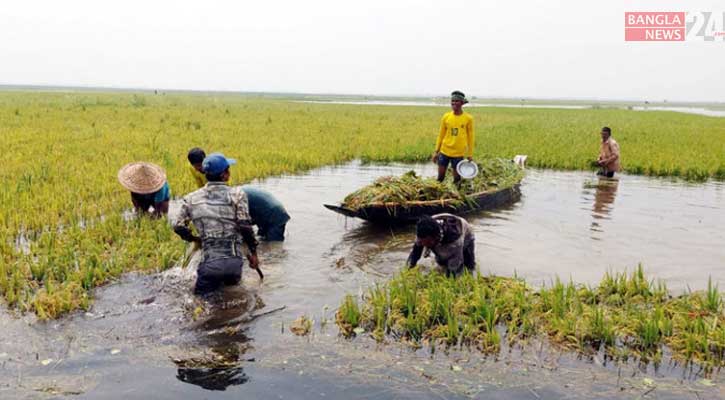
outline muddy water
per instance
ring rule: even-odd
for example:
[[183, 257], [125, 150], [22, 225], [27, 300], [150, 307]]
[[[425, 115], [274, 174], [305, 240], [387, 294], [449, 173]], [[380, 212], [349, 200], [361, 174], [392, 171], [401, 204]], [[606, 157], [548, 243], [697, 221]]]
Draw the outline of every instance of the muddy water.
[[[718, 375], [705, 382], [699, 370], [670, 366], [613, 365], [600, 357], [583, 358], [535, 344], [522, 348], [505, 349], [495, 358], [464, 350], [431, 353], [391, 343], [381, 347], [365, 337], [350, 341], [337, 338], [333, 310], [346, 292], [357, 292], [394, 274], [405, 260], [412, 238], [412, 227], [381, 228], [339, 216], [321, 207], [382, 175], [399, 174], [413, 168], [425, 174], [433, 174], [432, 166], [365, 166], [355, 163], [344, 166], [316, 170], [304, 175], [268, 179], [256, 184], [274, 193], [285, 204], [293, 218], [288, 227], [288, 240], [282, 244], [263, 244], [259, 249], [266, 278], [261, 285], [255, 274], [245, 270], [243, 287], [230, 288], [211, 301], [199, 301], [190, 294], [194, 270], [177, 268], [152, 276], [129, 275], [98, 292], [91, 312], [40, 325], [28, 317], [15, 318], [0, 310], [0, 398], [49, 398], [69, 396], [77, 398], [312, 398], [579, 398], [656, 396], [662, 398], [722, 398], [725, 381]], [[593, 284], [609, 269], [620, 270], [642, 262], [649, 274], [664, 279], [674, 291], [703, 288], [709, 274], [725, 288], [724, 185], [716, 183], [693, 185], [626, 175], [615, 181], [600, 181], [589, 173], [530, 170], [522, 186], [523, 200], [508, 208], [469, 217], [476, 234], [478, 260], [481, 272], [508, 275], [516, 273], [536, 284], [559, 276]], [[311, 336], [301, 338], [289, 333], [289, 324], [303, 313], [316, 321]]]

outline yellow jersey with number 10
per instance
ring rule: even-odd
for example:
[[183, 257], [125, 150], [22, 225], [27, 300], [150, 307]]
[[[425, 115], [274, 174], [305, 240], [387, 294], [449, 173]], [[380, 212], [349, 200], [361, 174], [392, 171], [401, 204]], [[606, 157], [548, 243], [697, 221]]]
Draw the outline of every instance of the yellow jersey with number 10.
[[469, 114], [465, 112], [457, 116], [452, 110], [442, 116], [440, 130], [436, 144], [436, 150], [449, 157], [472, 157], [474, 144], [474, 130], [473, 117]]

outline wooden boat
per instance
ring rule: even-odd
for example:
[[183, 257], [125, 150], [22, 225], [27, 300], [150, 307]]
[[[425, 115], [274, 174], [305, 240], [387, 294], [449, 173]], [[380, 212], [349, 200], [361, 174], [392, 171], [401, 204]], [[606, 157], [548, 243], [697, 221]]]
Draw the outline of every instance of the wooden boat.
[[516, 184], [512, 187], [493, 191], [487, 191], [473, 194], [468, 196], [469, 201], [463, 203], [453, 200], [412, 201], [401, 203], [372, 203], [355, 210], [338, 205], [323, 204], [326, 208], [348, 217], [360, 218], [375, 223], [385, 224], [400, 223], [415, 223], [422, 215], [432, 215], [440, 213], [448, 213], [461, 215], [479, 211], [490, 210], [518, 201], [521, 197], [520, 184]]

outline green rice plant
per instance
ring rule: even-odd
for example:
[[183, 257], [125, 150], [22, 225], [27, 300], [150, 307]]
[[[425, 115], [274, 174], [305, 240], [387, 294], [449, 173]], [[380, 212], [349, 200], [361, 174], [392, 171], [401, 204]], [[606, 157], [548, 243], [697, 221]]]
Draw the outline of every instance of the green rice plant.
[[459, 318], [457, 314], [450, 308], [448, 308], [445, 313], [445, 324], [443, 327], [445, 341], [450, 345], [457, 343], [461, 332], [461, 328]]
[[662, 338], [662, 334], [660, 328], [660, 320], [658, 314], [648, 316], [642, 315], [639, 320], [638, 331], [638, 337], [637, 339], [639, 347], [643, 350], [649, 350], [660, 344]]
[[[640, 268], [631, 273], [607, 274], [598, 287], [589, 287], [555, 279], [552, 285], [535, 290], [528, 288], [521, 279], [487, 276], [451, 278], [436, 272], [425, 274], [414, 268], [402, 271], [386, 283], [376, 285], [365, 299], [365, 309], [374, 311], [362, 313], [359, 322], [361, 326], [377, 328], [382, 320], [390, 329], [385, 331], [418, 347], [423, 340], [433, 346], [439, 341], [449, 346], [473, 344], [483, 352], [497, 352], [504, 337], [511, 344], [518, 342], [523, 343], [531, 336], [541, 335], [557, 346], [583, 352], [600, 349], [619, 360], [626, 360], [635, 355], [645, 362], [660, 363], [667, 346], [675, 360], [698, 363], [707, 369], [725, 366], [725, 314], [721, 308], [716, 313], [706, 308], [708, 292], [694, 292], [674, 298], [661, 286], [648, 281]], [[622, 294], [625, 303], [598, 300], [611, 298], [611, 293]], [[343, 334], [350, 328], [342, 320], [337, 319]], [[707, 291], [712, 293], [714, 285], [710, 284]], [[350, 301], [346, 297], [341, 309]]]
[[550, 289], [543, 288], [539, 293], [542, 300], [543, 311], [546, 312], [550, 311], [556, 318], [563, 318], [570, 309], [573, 300], [576, 294], [576, 291], [573, 284], [564, 285], [557, 276], [557, 278]]
[[718, 289], [718, 284], [713, 285], [711, 276], [708, 279], [708, 287], [705, 293], [705, 300], [704, 305], [705, 309], [713, 313], [718, 313], [721, 311], [723, 303], [722, 296]]
[[353, 330], [360, 325], [361, 317], [360, 309], [358, 303], [352, 295], [346, 295], [344, 300], [336, 314], [336, 320], [338, 325], [347, 337], [353, 334]]
[[382, 340], [387, 329], [387, 314], [390, 306], [389, 304], [387, 291], [381, 285], [376, 285], [368, 292], [369, 299], [368, 303], [371, 307], [371, 316], [368, 318], [372, 320], [374, 327], [373, 335], [379, 340]]
[[616, 336], [613, 323], [610, 318], [607, 317], [606, 312], [602, 307], [595, 307], [587, 320], [588, 325], [587, 329], [588, 329], [585, 340], [591, 342], [595, 347], [599, 347], [600, 345], [611, 346], [615, 345]]

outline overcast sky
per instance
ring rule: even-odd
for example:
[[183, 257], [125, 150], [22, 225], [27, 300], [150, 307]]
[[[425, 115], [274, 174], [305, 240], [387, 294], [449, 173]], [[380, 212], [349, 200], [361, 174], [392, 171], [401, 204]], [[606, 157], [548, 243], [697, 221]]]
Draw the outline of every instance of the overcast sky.
[[213, 90], [398, 95], [445, 95], [455, 88], [480, 97], [579, 98], [725, 101], [725, 42], [624, 43], [624, 11], [724, 11], [724, 1], [581, 1], [527, 1], [323, 0], [201, 1], [131, 0], [117, 1], [81, 0], [45, 1], [24, 0], [5, 2], [0, 11], [0, 84], [28, 84]]

